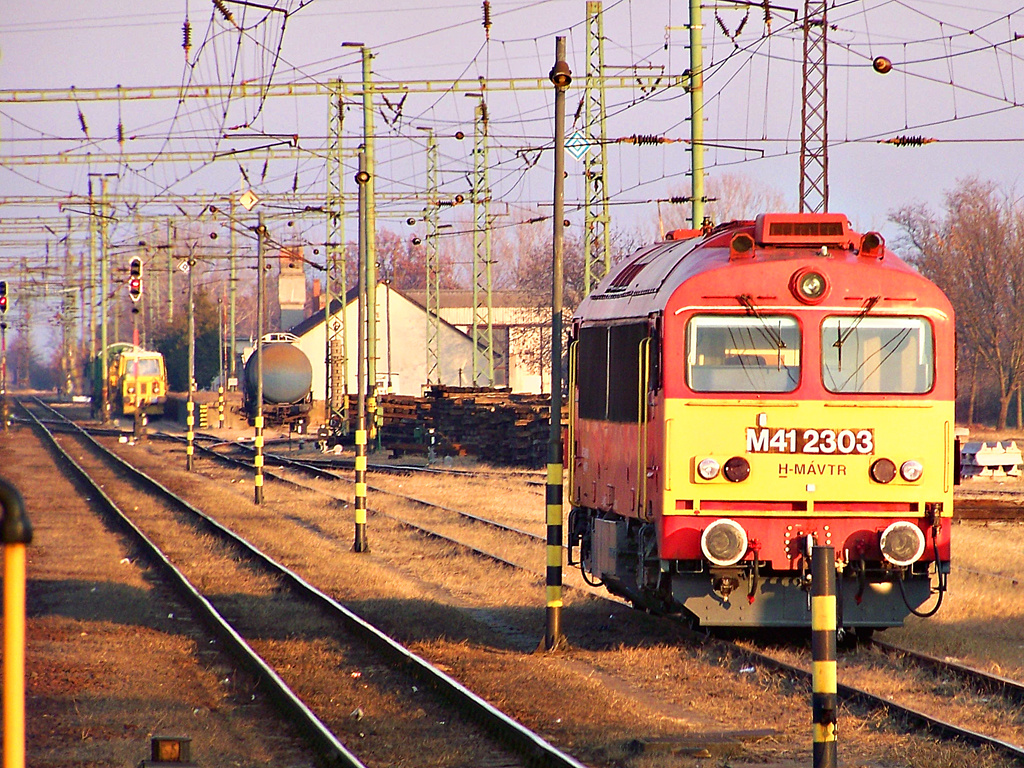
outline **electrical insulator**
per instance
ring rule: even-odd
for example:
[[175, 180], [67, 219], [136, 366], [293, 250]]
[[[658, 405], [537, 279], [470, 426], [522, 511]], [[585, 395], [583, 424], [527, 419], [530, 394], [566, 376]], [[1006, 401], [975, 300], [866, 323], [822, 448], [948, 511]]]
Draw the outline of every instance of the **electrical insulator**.
[[130, 262], [128, 286], [130, 298], [133, 302], [137, 302], [141, 298], [142, 290], [142, 260], [138, 257], [133, 257]]

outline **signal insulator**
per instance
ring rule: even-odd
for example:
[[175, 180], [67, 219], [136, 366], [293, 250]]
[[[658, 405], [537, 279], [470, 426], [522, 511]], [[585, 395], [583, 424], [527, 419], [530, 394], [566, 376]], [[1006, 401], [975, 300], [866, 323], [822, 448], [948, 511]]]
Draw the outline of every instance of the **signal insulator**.
[[185, 53], [185, 58], [188, 59], [192, 45], [192, 30], [191, 25], [187, 18], [186, 19], [183, 24], [182, 32], [183, 40], [182, 46]]
[[137, 302], [141, 298], [142, 292], [142, 260], [138, 257], [133, 257], [130, 262], [129, 269], [128, 289], [130, 297], [133, 302]]
[[8, 306], [7, 285], [7, 281], [0, 281], [0, 314], [6, 313]]
[[235, 21], [233, 15], [222, 0], [213, 0], [214, 5], [224, 18], [227, 21], [232, 24], [237, 26]]
[[920, 146], [938, 141], [934, 138], [928, 138], [920, 136], [897, 136], [892, 138], [884, 140], [879, 140], [879, 143], [885, 143], [897, 146]]

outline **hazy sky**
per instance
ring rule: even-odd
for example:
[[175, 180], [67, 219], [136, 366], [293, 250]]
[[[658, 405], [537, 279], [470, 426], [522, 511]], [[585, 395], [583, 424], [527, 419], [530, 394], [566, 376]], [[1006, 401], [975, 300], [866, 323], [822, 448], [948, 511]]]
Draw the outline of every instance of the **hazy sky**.
[[[574, 81], [567, 98], [571, 133], [586, 68], [585, 1], [491, 2], [489, 39], [479, 1], [283, 0], [278, 13], [224, 0], [236, 23], [227, 22], [211, 2], [40, 1], [8, 4], [0, 21], [0, 191], [6, 203], [0, 219], [66, 215], [51, 201], [13, 206], [12, 197], [85, 195], [90, 174], [108, 174], [111, 194], [139, 196], [142, 212], [156, 195], [228, 194], [249, 185], [258, 193], [324, 195], [328, 103], [324, 97], [261, 96], [252, 90], [190, 101], [114, 99], [24, 103], [25, 95], [40, 89], [134, 88], [255, 81], [325, 83], [338, 77], [355, 86], [361, 77], [358, 51], [341, 43], [359, 41], [374, 50], [373, 71], [377, 83], [418, 82], [405, 101], [395, 91], [376, 113], [378, 177], [382, 225], [400, 228], [425, 187], [424, 127], [440, 136], [442, 190], [467, 195], [471, 184], [475, 97], [445, 90], [455, 80], [546, 77], [554, 58], [555, 35], [566, 35]], [[857, 0], [829, 7], [830, 210], [848, 213], [858, 229], [892, 231], [887, 214], [911, 201], [941, 205], [943, 193], [970, 174], [1020, 191], [1024, 152], [1024, 5], [982, 0], [967, 8], [956, 2]], [[761, 8], [708, 3], [703, 10], [708, 177], [737, 173], [775, 189], [795, 207], [799, 188], [800, 74], [802, 2], [775, 6], [768, 28]], [[496, 221], [511, 223], [543, 211], [551, 196], [552, 91], [543, 79], [541, 89], [489, 90], [489, 175]], [[689, 66], [687, 1], [604, 2], [605, 64], [608, 75], [680, 75]], [[651, 226], [658, 212], [654, 200], [687, 191], [690, 157], [685, 142], [650, 147], [625, 144], [610, 146], [607, 185], [613, 205], [613, 226]], [[652, 135], [688, 139], [689, 98], [681, 88], [647, 91], [635, 86], [607, 90], [608, 136]], [[582, 225], [583, 164], [568, 156], [567, 205], [573, 226]], [[92, 153], [93, 164], [56, 162], [30, 165], [14, 157]], [[345, 147], [358, 144], [362, 117], [355, 103], [345, 113]], [[290, 159], [252, 149], [293, 137], [302, 151]], [[897, 147], [876, 142], [898, 136], [938, 139], [921, 147]], [[890, 58], [894, 71], [880, 76], [870, 65], [876, 55]], [[304, 236], [316, 242], [320, 221], [302, 221]], [[192, 28], [188, 57], [182, 46], [185, 18]], [[0, 258], [11, 256], [7, 229]], [[158, 152], [165, 160], [152, 163], [144, 154]]]

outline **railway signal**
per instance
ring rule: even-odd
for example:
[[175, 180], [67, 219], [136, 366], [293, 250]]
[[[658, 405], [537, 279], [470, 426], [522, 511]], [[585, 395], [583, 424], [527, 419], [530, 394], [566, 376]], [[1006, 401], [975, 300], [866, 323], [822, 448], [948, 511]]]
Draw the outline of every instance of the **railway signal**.
[[6, 313], [8, 306], [7, 285], [7, 281], [0, 281], [0, 314]]
[[129, 267], [129, 275], [128, 286], [130, 298], [134, 302], [138, 302], [141, 297], [142, 291], [142, 260], [138, 257], [133, 257], [130, 262]]

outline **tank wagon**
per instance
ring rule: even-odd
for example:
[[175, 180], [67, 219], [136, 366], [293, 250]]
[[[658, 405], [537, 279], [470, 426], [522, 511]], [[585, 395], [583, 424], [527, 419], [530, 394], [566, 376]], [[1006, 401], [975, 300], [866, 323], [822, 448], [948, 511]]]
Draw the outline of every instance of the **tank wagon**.
[[[262, 340], [263, 390], [263, 416], [267, 424], [285, 424], [306, 419], [312, 405], [312, 368], [309, 359], [301, 349], [293, 344], [296, 339], [292, 334], [277, 333], [264, 336]], [[244, 371], [245, 382], [243, 404], [247, 416], [251, 419], [255, 417], [258, 384], [257, 365], [257, 356], [254, 350], [245, 362]]]
[[854, 232], [844, 214], [764, 214], [707, 231], [683, 231], [626, 259], [581, 303], [573, 322], [570, 350], [569, 561], [580, 566], [585, 577], [646, 608], [679, 613], [706, 627], [809, 627], [810, 549], [823, 545], [836, 550], [839, 626], [862, 633], [901, 624], [908, 614], [931, 615], [941, 602], [950, 569], [950, 526], [959, 452], [954, 436], [954, 315], [945, 294], [887, 248], [881, 234]]

